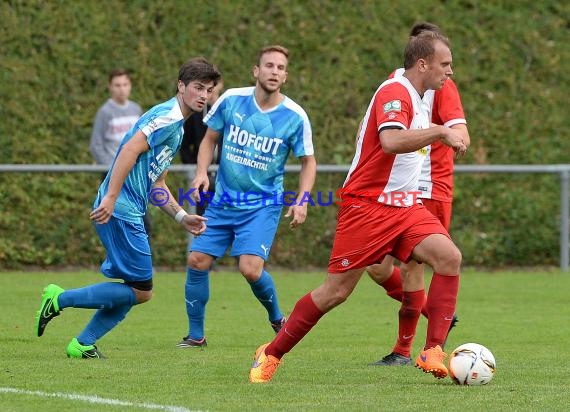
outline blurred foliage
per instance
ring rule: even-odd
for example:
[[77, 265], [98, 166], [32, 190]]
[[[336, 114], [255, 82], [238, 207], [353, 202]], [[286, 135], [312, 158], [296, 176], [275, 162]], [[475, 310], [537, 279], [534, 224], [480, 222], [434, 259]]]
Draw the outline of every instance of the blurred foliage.
[[[189, 57], [203, 54], [223, 70], [226, 88], [252, 84], [251, 70], [261, 46], [281, 43], [290, 49], [289, 81], [283, 91], [304, 107], [312, 121], [318, 163], [348, 164], [352, 159], [355, 130], [375, 89], [393, 69], [402, 65], [402, 53], [409, 29], [415, 21], [426, 20], [440, 25], [453, 42], [455, 80], [460, 88], [473, 143], [464, 164], [542, 164], [569, 163], [570, 144], [568, 111], [570, 3], [551, 0], [514, 2], [461, 0], [377, 2], [372, 0], [310, 1], [215, 0], [210, 2], [127, 0], [76, 1], [6, 0], [0, 3], [0, 163], [84, 164], [92, 161], [87, 149], [95, 112], [107, 97], [107, 73], [118, 65], [133, 70], [133, 99], [146, 109], [173, 96], [178, 68]], [[484, 266], [557, 264], [559, 248], [560, 219], [558, 182], [554, 176], [512, 175], [459, 175], [457, 181], [452, 232], [464, 254], [464, 263]], [[0, 266], [10, 268], [25, 265], [96, 265], [104, 253], [87, 218], [99, 180], [99, 174], [18, 174], [0, 173]], [[292, 232], [283, 219], [270, 263], [298, 267], [326, 265], [334, 231], [336, 207], [312, 207], [306, 225]], [[156, 265], [183, 266], [186, 234], [155, 209], [153, 246]], [[319, 174], [317, 188], [327, 193], [342, 183], [344, 176]], [[188, 186], [184, 176], [172, 174], [168, 183], [172, 188]], [[296, 190], [296, 176], [287, 176], [288, 189]]]

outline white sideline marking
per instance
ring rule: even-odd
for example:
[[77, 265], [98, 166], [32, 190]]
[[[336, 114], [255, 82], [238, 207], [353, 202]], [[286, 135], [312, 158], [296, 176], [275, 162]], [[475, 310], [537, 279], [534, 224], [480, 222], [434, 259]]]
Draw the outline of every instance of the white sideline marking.
[[81, 401], [96, 404], [101, 404], [119, 406], [124, 406], [141, 408], [145, 409], [160, 410], [171, 412], [192, 412], [188, 409], [183, 407], [163, 405], [148, 403], [135, 403], [116, 399], [102, 398], [98, 396], [91, 396], [69, 393], [51, 393], [40, 391], [33, 391], [15, 388], [5, 387], [0, 387], [0, 393], [8, 393], [44, 397], [60, 398], [75, 401]]

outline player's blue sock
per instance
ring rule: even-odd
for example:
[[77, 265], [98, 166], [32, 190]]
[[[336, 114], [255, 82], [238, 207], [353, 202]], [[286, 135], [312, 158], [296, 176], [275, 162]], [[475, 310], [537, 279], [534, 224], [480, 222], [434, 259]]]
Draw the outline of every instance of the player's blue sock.
[[128, 304], [122, 306], [114, 307], [111, 309], [99, 309], [86, 327], [77, 337], [78, 342], [83, 345], [93, 345], [102, 337], [124, 319], [126, 315], [133, 306]]
[[60, 309], [68, 307], [98, 309], [109, 309], [117, 307], [121, 307], [127, 305], [131, 306], [136, 304], [136, 297], [132, 288], [123, 283], [115, 282], [106, 282], [75, 289], [69, 289], [60, 294], [58, 298], [58, 305]]
[[204, 328], [205, 308], [209, 298], [209, 272], [194, 269], [187, 267], [187, 277], [185, 287], [185, 295], [186, 307], [189, 320], [189, 335], [191, 339], [198, 340], [204, 338]]
[[274, 322], [280, 320], [283, 316], [279, 308], [276, 290], [274, 282], [271, 276], [267, 271], [263, 270], [260, 278], [256, 281], [249, 284], [254, 294], [261, 303], [266, 309], [268, 313], [269, 321]]

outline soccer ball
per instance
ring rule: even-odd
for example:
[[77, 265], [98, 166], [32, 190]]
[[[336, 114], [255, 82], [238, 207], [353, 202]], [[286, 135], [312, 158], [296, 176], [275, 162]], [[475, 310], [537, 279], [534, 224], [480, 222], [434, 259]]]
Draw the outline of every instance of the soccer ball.
[[466, 343], [456, 348], [450, 356], [449, 363], [449, 368], [450, 376], [454, 383], [461, 385], [468, 385], [472, 386], [479, 385], [487, 385], [492, 379], [496, 369], [496, 362], [494, 356], [485, 346], [475, 343]]

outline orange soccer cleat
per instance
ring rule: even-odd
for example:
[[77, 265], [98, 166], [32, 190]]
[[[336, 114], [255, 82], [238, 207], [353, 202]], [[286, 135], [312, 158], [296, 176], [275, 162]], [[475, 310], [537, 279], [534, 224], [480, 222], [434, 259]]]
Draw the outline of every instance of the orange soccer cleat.
[[280, 360], [275, 357], [271, 355], [265, 355], [265, 348], [270, 344], [268, 343], [262, 345], [257, 349], [255, 354], [253, 363], [250, 371], [249, 378], [250, 382], [255, 383], [265, 383], [270, 381], [272, 377], [280, 363]]
[[448, 370], [443, 362], [447, 355], [441, 348], [438, 344], [437, 346], [424, 350], [420, 354], [416, 359], [415, 364], [416, 367], [422, 369], [426, 373], [432, 373], [436, 378], [440, 379], [445, 378], [448, 374]]

